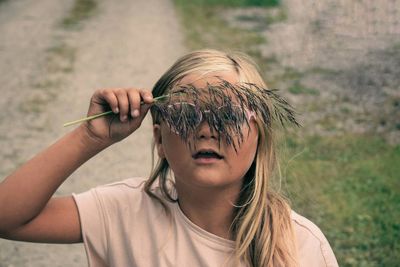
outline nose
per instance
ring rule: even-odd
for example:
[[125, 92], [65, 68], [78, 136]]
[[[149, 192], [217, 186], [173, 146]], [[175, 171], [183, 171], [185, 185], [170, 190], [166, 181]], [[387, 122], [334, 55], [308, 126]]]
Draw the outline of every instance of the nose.
[[197, 128], [196, 134], [196, 138], [200, 140], [201, 139], [215, 139], [217, 140], [219, 136], [219, 134], [216, 130], [211, 128], [207, 122], [203, 119], [199, 126]]

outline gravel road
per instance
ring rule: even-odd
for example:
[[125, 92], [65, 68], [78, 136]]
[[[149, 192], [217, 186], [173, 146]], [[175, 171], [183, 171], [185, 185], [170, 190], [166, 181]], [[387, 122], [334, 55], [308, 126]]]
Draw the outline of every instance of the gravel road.
[[[176, 15], [171, 2], [160, 0], [111, 1], [97, 0], [97, 7], [93, 15], [82, 22], [80, 26], [70, 29], [61, 26], [60, 21], [67, 16], [74, 4], [73, 0], [59, 1], [43, 0], [39, 2], [32, 0], [16, 0], [12, 1], [0, 1], [0, 78], [1, 90], [0, 107], [0, 152], [2, 161], [0, 173], [3, 178], [21, 164], [72, 129], [62, 127], [62, 123], [85, 116], [90, 97], [95, 89], [109, 87], [126, 87], [151, 88], [160, 75], [185, 51]], [[94, 186], [134, 176], [148, 175], [151, 166], [151, 125], [148, 117], [139, 130], [122, 142], [108, 149], [91, 160], [72, 175], [55, 194], [61, 195], [82, 192]], [[87, 266], [83, 245], [60, 245], [38, 244], [0, 240], [0, 267], [23, 266]]]

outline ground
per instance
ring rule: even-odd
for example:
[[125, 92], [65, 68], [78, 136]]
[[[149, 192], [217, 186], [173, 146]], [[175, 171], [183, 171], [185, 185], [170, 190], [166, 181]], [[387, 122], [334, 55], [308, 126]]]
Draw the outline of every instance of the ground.
[[233, 9], [222, 12], [224, 18], [231, 26], [257, 31], [265, 40], [252, 49], [269, 68], [263, 71], [271, 87], [282, 89], [286, 96], [301, 113], [299, 117], [304, 126], [302, 131], [307, 133], [328, 136], [346, 133], [379, 135], [392, 144], [400, 144], [400, 1], [396, 0], [373, 1], [369, 0], [351, 1], [338, 1], [332, 0], [310, 1], [284, 0], [282, 5], [276, 8], [253, 8]]
[[[43, 0], [39, 4], [32, 0], [4, 1], [0, 2], [0, 82], [1, 86], [0, 111], [0, 152], [2, 160], [1, 177], [5, 177], [21, 164], [73, 128], [62, 128], [63, 123], [85, 116], [90, 98], [95, 89], [110, 87], [134, 87], [150, 89], [163, 72], [184, 52], [181, 33], [171, 2], [158, 0], [139, 0], [103, 1], [77, 0], [59, 1]], [[82, 192], [94, 186], [134, 176], [148, 175], [151, 167], [151, 124], [148, 117], [139, 130], [122, 142], [108, 149], [91, 160], [70, 177], [57, 192], [57, 195]], [[23, 266], [86, 266], [86, 259], [82, 245], [59, 245], [37, 244], [0, 240], [0, 267]]]

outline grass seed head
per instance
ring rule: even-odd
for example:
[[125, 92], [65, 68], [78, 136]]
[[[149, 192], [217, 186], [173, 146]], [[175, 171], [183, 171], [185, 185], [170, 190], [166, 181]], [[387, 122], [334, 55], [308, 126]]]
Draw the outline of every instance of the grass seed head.
[[[183, 140], [189, 144], [194, 136], [200, 123], [203, 121], [207, 123], [212, 133], [216, 133], [219, 142], [223, 141], [228, 145], [232, 146], [236, 150], [243, 141], [244, 137], [242, 129], [244, 125], [250, 126], [249, 118], [246, 115], [245, 108], [256, 114], [257, 119], [261, 120], [262, 124], [269, 129], [277, 123], [284, 127], [288, 124], [292, 124], [296, 126], [300, 126], [296, 119], [296, 113], [292, 106], [283, 98], [278, 94], [278, 90], [262, 88], [252, 83], [243, 83], [233, 84], [222, 79], [218, 84], [208, 84], [202, 88], [197, 88], [190, 84], [176, 87], [171, 89], [169, 96], [155, 103], [153, 107], [165, 123], [170, 127], [171, 131], [178, 133]], [[190, 105], [181, 105], [176, 103], [190, 103]], [[198, 120], [200, 115], [202, 121]], [[240, 109], [236, 108], [239, 105]]]

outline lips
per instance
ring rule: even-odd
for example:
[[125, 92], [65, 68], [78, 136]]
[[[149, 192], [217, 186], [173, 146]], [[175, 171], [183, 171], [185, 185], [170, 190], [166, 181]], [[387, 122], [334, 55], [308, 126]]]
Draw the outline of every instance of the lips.
[[210, 149], [201, 149], [192, 155], [193, 158], [196, 159], [221, 159], [224, 157], [218, 153], [214, 150]]

